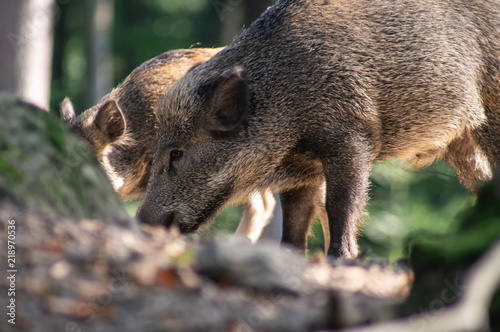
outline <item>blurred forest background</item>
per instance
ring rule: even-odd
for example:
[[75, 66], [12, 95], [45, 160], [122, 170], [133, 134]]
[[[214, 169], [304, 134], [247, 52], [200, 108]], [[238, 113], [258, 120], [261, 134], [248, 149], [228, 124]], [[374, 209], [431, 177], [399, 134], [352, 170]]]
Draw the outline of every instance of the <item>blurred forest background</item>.
[[[93, 105], [129, 74], [132, 70], [143, 62], [168, 50], [195, 47], [218, 47], [226, 45], [244, 28], [260, 15], [274, 1], [266, 0], [151, 0], [135, 1], [103, 0], [1, 0], [0, 5], [0, 72], [0, 90], [14, 92], [55, 113], [59, 104], [66, 95], [72, 98], [78, 114]], [[373, 171], [371, 197], [367, 209], [366, 224], [359, 242], [362, 250], [366, 250], [373, 256], [397, 259], [405, 256], [405, 244], [411, 235], [451, 233], [456, 229], [458, 216], [475, 203], [475, 199], [458, 181], [452, 168], [442, 162], [414, 171], [399, 160], [376, 165]], [[209, 228], [204, 230], [205, 235], [220, 231], [231, 232], [235, 230], [241, 214], [241, 207], [232, 207], [225, 210]], [[310, 252], [320, 250], [323, 241], [321, 227], [315, 222], [309, 242]], [[133, 214], [139, 203], [127, 203], [129, 212]]]

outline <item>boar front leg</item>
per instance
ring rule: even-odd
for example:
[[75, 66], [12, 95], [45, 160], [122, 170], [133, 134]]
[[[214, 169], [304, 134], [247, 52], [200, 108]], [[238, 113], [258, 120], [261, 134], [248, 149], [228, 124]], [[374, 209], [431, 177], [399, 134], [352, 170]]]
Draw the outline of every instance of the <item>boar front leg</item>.
[[350, 258], [358, 256], [357, 237], [363, 208], [366, 201], [369, 184], [369, 176], [372, 163], [372, 159], [368, 153], [359, 153], [359, 146], [351, 147], [344, 149], [338, 150], [347, 155], [331, 158], [324, 160], [323, 164], [326, 181], [326, 210], [328, 215], [328, 219], [330, 234], [330, 245], [328, 251], [328, 256]]
[[316, 208], [315, 204], [318, 200], [318, 196], [323, 192], [320, 189], [320, 185], [316, 186], [310, 186], [298, 188], [294, 190], [290, 190], [280, 193], [283, 215], [283, 233], [282, 242], [292, 244], [305, 251], [307, 236], [311, 222], [315, 215]]

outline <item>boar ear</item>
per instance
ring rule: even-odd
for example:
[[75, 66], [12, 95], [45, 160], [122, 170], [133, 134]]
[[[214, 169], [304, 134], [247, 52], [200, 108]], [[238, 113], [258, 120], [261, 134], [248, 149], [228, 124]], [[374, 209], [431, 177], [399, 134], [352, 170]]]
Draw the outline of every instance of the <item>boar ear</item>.
[[75, 115], [74, 107], [69, 97], [65, 97], [61, 103], [60, 106], [60, 114], [61, 120], [67, 124], [68, 124], [76, 118], [76, 113]]
[[215, 90], [212, 101], [211, 122], [213, 129], [224, 132], [233, 130], [243, 123], [248, 110], [248, 92], [246, 78], [246, 73], [242, 67], [237, 66], [224, 72], [220, 77], [219, 83]]
[[94, 120], [94, 123], [99, 130], [106, 136], [110, 143], [114, 142], [119, 139], [119, 137], [125, 133], [126, 125], [126, 121], [124, 116], [116, 100], [112, 99], [104, 103], [99, 109]]

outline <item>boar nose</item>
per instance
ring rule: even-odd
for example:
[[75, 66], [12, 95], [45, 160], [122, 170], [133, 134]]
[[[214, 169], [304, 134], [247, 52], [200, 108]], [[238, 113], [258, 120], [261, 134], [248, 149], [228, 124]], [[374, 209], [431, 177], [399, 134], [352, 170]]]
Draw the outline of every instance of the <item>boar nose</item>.
[[168, 227], [175, 223], [175, 211], [161, 212], [141, 206], [137, 212], [136, 217], [140, 222], [148, 224], [162, 224]]
[[149, 224], [154, 224], [154, 216], [152, 212], [151, 214], [151, 209], [145, 208], [143, 204], [141, 204], [136, 214], [136, 220], [137, 218], [139, 222]]
[[161, 211], [158, 206], [155, 206], [155, 204], [150, 204], [145, 200], [143, 200], [140, 205], [138, 210], [136, 214], [136, 218], [142, 223], [151, 224], [161, 224], [162, 220], [161, 215], [162, 215]]

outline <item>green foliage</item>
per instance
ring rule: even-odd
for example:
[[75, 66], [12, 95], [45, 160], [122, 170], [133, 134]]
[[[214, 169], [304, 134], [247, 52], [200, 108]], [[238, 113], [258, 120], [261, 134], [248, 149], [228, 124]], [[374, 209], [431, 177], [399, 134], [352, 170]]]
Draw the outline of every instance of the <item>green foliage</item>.
[[401, 161], [395, 160], [375, 165], [371, 178], [372, 182], [371, 197], [367, 206], [368, 216], [364, 219], [368, 222], [363, 228], [362, 236], [360, 243], [362, 249], [370, 248], [374, 255], [396, 259], [404, 255], [405, 240], [411, 235], [417, 233], [436, 234], [445, 234], [456, 229], [458, 217], [469, 207], [474, 204], [474, 197], [464, 186], [460, 184], [452, 168], [443, 162], [436, 163], [431, 166], [415, 170], [411, 169]]
[[[411, 293], [404, 306], [404, 312], [409, 315], [413, 314], [415, 308], [432, 308], [432, 303], [443, 303], [450, 304], [456, 297], [449, 299], [443, 296], [444, 292], [454, 295], [462, 294], [465, 274], [471, 267], [494, 243], [500, 239], [500, 179], [497, 175], [492, 182], [485, 185], [479, 193], [476, 204], [467, 210], [458, 218], [455, 226], [445, 234], [418, 234], [411, 237], [408, 242], [410, 250], [409, 254], [411, 266], [415, 274], [415, 281]], [[492, 330], [498, 330], [499, 324], [500, 303], [497, 290], [490, 309], [490, 317]]]
[[324, 236], [322, 226], [318, 218], [316, 218], [313, 222], [310, 229], [310, 233], [307, 240], [307, 252], [308, 256], [312, 257], [318, 252], [324, 252]]
[[211, 237], [217, 233], [234, 233], [236, 230], [241, 217], [242, 211], [242, 206], [233, 206], [227, 208], [220, 213], [212, 224], [207, 225], [200, 230], [200, 236]]
[[140, 203], [141, 200], [139, 199], [137, 200], [136, 200], [125, 202], [125, 208], [128, 214], [132, 217], [134, 217], [139, 207]]

